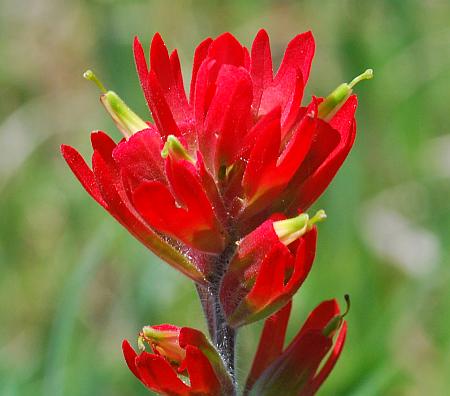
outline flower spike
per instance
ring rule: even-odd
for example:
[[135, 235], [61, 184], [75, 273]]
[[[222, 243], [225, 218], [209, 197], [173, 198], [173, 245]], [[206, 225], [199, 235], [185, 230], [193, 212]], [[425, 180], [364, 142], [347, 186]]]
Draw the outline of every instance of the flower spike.
[[274, 70], [269, 35], [262, 29], [248, 49], [229, 33], [202, 42], [195, 51], [190, 85], [184, 82], [178, 51], [168, 49], [159, 33], [154, 34], [148, 55], [136, 37], [133, 48], [139, 81], [152, 116], [152, 123], [141, 119], [115, 92], [108, 90], [90, 69], [83, 74], [101, 90], [101, 102], [125, 138], [117, 144], [103, 132], [92, 132], [92, 166], [88, 165], [75, 149], [63, 145], [62, 153], [73, 172], [90, 195], [146, 247], [197, 284], [214, 345], [198, 330], [167, 325], [145, 326], [139, 334], [136, 351], [125, 341], [122, 348], [129, 368], [146, 387], [160, 394], [176, 396], [233, 395], [237, 393], [234, 368], [234, 334], [239, 327], [269, 317], [244, 394], [268, 396], [282, 394], [313, 395], [332, 369], [343, 347], [346, 331], [346, 311], [342, 315], [334, 299], [317, 306], [288, 348], [282, 348], [293, 297], [308, 276], [315, 257], [318, 224], [327, 217], [322, 209], [311, 217], [306, 213], [328, 186], [348, 155], [355, 140], [357, 99], [353, 91], [357, 83], [374, 77], [371, 68], [349, 82], [340, 85], [325, 98], [312, 97], [309, 103], [302, 102], [315, 50], [312, 32], [299, 33], [288, 44], [278, 70]]
[[344, 83], [340, 85], [330, 94], [327, 97], [319, 106], [318, 113], [319, 117], [327, 121], [331, 119], [349, 97], [352, 93], [355, 85], [364, 80], [369, 80], [373, 78], [373, 69], [367, 69], [361, 74], [356, 77], [349, 83]]
[[133, 112], [117, 94], [113, 91], [107, 91], [105, 87], [97, 77], [91, 70], [87, 70], [83, 75], [84, 78], [95, 83], [98, 86], [102, 93], [100, 99], [106, 110], [110, 115], [120, 131], [127, 139], [135, 133], [148, 128], [148, 126], [137, 114]]

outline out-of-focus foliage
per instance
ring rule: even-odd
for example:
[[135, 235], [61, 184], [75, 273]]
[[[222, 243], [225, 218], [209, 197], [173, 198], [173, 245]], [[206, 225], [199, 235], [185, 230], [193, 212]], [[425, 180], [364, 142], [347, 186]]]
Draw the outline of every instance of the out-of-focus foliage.
[[[334, 183], [316, 206], [325, 208], [330, 218], [320, 226], [318, 256], [310, 276], [295, 300], [294, 316], [289, 329], [292, 336], [309, 310], [324, 299], [348, 293], [352, 296], [348, 340], [343, 356], [322, 391], [322, 395], [444, 395], [450, 386], [450, 264], [450, 159], [449, 105], [450, 101], [450, 6], [446, 0], [319, 1], [213, 1], [1, 0], [0, 11], [0, 394], [10, 396], [143, 395], [148, 393], [125, 367], [119, 346], [123, 337], [133, 341], [141, 325], [169, 322], [205, 329], [193, 285], [145, 250], [83, 191], [59, 156], [59, 143], [69, 143], [89, 155], [89, 130], [103, 129], [121, 138], [99, 104], [96, 89], [80, 77], [89, 66], [143, 116], [149, 115], [135, 75], [131, 46], [135, 34], [147, 45], [155, 31], [160, 31], [170, 48], [179, 47], [185, 76], [189, 77], [193, 48], [202, 38], [228, 30], [248, 44], [261, 26], [270, 32], [274, 54], [279, 58], [287, 41], [298, 32], [312, 29], [318, 45], [307, 95], [323, 95], [368, 67], [374, 67], [376, 78], [357, 87], [360, 100], [358, 137], [355, 148]], [[244, 328], [239, 337], [239, 375], [244, 377], [255, 348], [260, 323]]]

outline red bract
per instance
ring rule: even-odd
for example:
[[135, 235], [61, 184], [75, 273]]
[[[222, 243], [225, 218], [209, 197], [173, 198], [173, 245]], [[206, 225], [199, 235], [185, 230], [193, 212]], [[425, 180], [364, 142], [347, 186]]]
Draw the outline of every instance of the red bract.
[[265, 396], [290, 395], [307, 396], [314, 395], [330, 373], [339, 357], [345, 341], [347, 325], [343, 318], [347, 312], [341, 314], [337, 300], [329, 300], [322, 303], [313, 310], [299, 332], [287, 347], [283, 348], [286, 330], [292, 303], [287, 304], [284, 308], [266, 320], [256, 355], [247, 382], [244, 395]]
[[[217, 396], [231, 394], [233, 387], [232, 381], [227, 372], [218, 353], [203, 334], [197, 330], [185, 327], [181, 328], [170, 325], [161, 325], [157, 326], [148, 326], [144, 328], [139, 337], [139, 343], [142, 350], [138, 355], [126, 340], [122, 344], [124, 356], [128, 366], [135, 376], [148, 388], [162, 395], [177, 396]], [[144, 351], [146, 342], [151, 348], [153, 353]]]
[[[169, 54], [159, 34], [155, 34], [150, 47], [149, 66], [141, 43], [135, 38], [134, 53], [140, 82], [155, 123], [145, 123], [123, 103], [115, 93], [105, 90], [101, 100], [126, 138], [117, 144], [101, 131], [92, 134], [93, 156], [91, 170], [77, 152], [69, 146], [62, 146], [63, 156], [86, 190], [138, 239], [167, 262], [197, 282], [207, 284], [215, 272], [213, 258], [242, 238], [276, 212], [291, 216], [307, 209], [323, 192], [346, 157], [354, 141], [356, 97], [350, 95], [354, 83], [344, 86], [344, 95], [332, 95], [324, 100], [313, 98], [309, 105], [301, 107], [304, 88], [308, 79], [315, 46], [311, 32], [298, 35], [289, 43], [278, 71], [274, 75], [268, 35], [263, 29], [257, 35], [250, 50], [244, 47], [229, 33], [202, 42], [195, 51], [189, 98], [185, 93], [179, 59], [176, 51]], [[91, 72], [87, 78], [97, 81]]]

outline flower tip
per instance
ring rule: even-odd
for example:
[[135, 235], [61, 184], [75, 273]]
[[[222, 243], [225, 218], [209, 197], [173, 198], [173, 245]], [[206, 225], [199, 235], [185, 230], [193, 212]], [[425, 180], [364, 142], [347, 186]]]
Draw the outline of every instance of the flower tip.
[[105, 87], [97, 77], [91, 69], [89, 69], [83, 73], [83, 78], [85, 78], [87, 80], [94, 82], [99, 88], [102, 93], [105, 94], [107, 91]]
[[145, 339], [143, 335], [141, 333], [138, 337], [137, 342], [138, 348], [140, 352], [144, 352], [146, 348], [145, 345]]
[[165, 159], [166, 158], [167, 158], [170, 152], [170, 149], [175, 145], [180, 144], [177, 138], [173, 135], [168, 135], [168, 136], [161, 152], [161, 157]]
[[373, 78], [374, 76], [373, 69], [366, 69], [363, 73], [354, 78], [348, 85], [349, 85], [350, 89], [353, 89], [354, 86], [360, 82], [364, 80], [369, 80]]
[[177, 137], [173, 135], [169, 135], [167, 138], [163, 148], [161, 152], [161, 157], [165, 159], [170, 155], [178, 159], [183, 159], [188, 161], [194, 163], [194, 159], [190, 156], [182, 144]]
[[326, 212], [322, 209], [321, 209], [317, 211], [315, 215], [311, 218], [310, 222], [314, 221], [315, 222], [319, 222], [324, 220], [328, 217], [327, 216]]
[[92, 71], [92, 70], [89, 69], [87, 70], [83, 73], [83, 78], [88, 79], [86, 80], [91, 80], [93, 78], [94, 74]]
[[341, 317], [343, 318], [347, 315], [349, 311], [351, 306], [351, 302], [349, 294], [345, 294], [344, 297], [346, 304], [346, 309], [342, 315]]
[[321, 209], [317, 211], [315, 215], [308, 220], [307, 223], [306, 231], [310, 231], [313, 227], [314, 225], [323, 221], [328, 217], [323, 209]]

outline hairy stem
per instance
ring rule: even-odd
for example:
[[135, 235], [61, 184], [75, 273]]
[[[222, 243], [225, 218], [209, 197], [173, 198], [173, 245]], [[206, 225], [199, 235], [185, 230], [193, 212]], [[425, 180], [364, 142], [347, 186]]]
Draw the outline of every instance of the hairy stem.
[[208, 330], [211, 340], [215, 340], [216, 326], [215, 310], [214, 299], [208, 288], [200, 284], [196, 284], [197, 293], [198, 293], [201, 304], [203, 309], [204, 315], [207, 321]]
[[230, 261], [233, 256], [236, 249], [235, 243], [230, 243], [221, 255], [217, 256], [211, 263], [214, 270], [209, 280], [210, 284], [207, 288], [203, 286], [197, 285], [197, 289], [208, 324], [208, 328], [211, 338], [220, 354], [228, 371], [235, 383], [235, 345], [236, 331], [227, 325], [226, 317], [220, 299], [220, 288], [223, 277], [228, 267]]
[[235, 345], [236, 331], [232, 328], [228, 326], [218, 295], [215, 295], [216, 299], [214, 302], [215, 314], [215, 333], [214, 342], [224, 361], [228, 371], [234, 382], [235, 382]]

